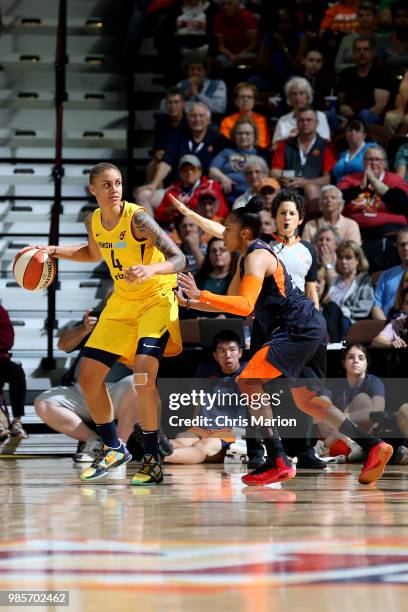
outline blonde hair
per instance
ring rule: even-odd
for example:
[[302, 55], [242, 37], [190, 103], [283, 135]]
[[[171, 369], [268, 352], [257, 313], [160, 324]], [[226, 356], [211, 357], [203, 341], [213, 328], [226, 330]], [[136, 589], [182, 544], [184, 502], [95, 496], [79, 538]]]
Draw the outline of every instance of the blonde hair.
[[362, 249], [355, 241], [351, 240], [343, 240], [339, 245], [336, 250], [336, 254], [337, 258], [342, 257], [340, 256], [346, 252], [350, 252], [354, 255], [358, 262], [357, 267], [357, 273], [366, 272], [369, 270], [369, 264], [367, 259]]
[[325, 283], [324, 289], [319, 299], [319, 303], [322, 304], [326, 302], [327, 300], [331, 284], [331, 279], [329, 273], [327, 269], [323, 264], [319, 264], [317, 268], [317, 279], [323, 279]]

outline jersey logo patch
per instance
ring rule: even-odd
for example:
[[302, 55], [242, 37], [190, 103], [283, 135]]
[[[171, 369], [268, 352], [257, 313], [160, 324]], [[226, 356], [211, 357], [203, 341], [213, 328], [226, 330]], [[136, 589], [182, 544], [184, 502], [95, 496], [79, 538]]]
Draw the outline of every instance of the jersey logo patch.
[[118, 237], [120, 241], [123, 241], [125, 237], [126, 233], [126, 230], [121, 231]]

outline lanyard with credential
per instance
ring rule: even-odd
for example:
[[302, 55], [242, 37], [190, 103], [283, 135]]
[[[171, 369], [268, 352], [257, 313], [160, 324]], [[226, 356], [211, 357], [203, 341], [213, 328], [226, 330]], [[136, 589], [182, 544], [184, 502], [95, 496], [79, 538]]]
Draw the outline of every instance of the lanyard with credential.
[[310, 144], [305, 153], [304, 151], [298, 138], [298, 148], [300, 160], [300, 163], [302, 167], [306, 164], [308, 155], [314, 145], [316, 141], [316, 137]]
[[192, 140], [189, 140], [188, 143], [189, 152], [194, 152], [196, 155], [204, 146], [204, 142], [202, 142], [195, 148], [194, 149], [194, 144]]

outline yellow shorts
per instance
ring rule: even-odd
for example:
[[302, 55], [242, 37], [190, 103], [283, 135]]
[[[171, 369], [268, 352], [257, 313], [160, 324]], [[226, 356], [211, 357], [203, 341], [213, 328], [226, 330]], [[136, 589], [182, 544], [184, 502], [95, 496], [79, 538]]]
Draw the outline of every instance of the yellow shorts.
[[169, 337], [164, 352], [164, 356], [174, 356], [180, 353], [182, 349], [182, 345], [179, 324], [177, 299], [172, 289], [165, 289], [143, 299], [125, 299], [113, 293], [101, 314], [99, 320], [85, 346], [109, 352], [121, 356], [123, 361], [129, 364], [133, 367], [139, 339], [144, 337], [159, 338], [169, 331]]

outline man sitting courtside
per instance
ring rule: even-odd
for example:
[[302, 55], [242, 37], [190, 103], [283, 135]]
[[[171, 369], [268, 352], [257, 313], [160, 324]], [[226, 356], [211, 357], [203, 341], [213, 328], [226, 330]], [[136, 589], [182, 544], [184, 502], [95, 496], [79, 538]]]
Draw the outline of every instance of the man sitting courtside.
[[[223, 462], [226, 451], [235, 438], [231, 428], [220, 425], [218, 428], [214, 427], [205, 428], [193, 427], [182, 433], [170, 441], [174, 450], [169, 456], [165, 457], [165, 461], [169, 463], [187, 464], [208, 463], [218, 463]], [[195, 379], [202, 379], [214, 379], [213, 393], [219, 390], [221, 396], [223, 391], [227, 393], [239, 392], [235, 380], [247, 363], [240, 361], [243, 351], [239, 336], [232, 331], [226, 330], [215, 335], [213, 346], [213, 361], [200, 364], [195, 373]], [[210, 411], [204, 404], [199, 410], [199, 414], [210, 417], [213, 424], [217, 416], [240, 417], [246, 418], [246, 409], [236, 407], [232, 411], [220, 406], [213, 406]]]
[[[34, 404], [36, 413], [49, 427], [83, 443], [72, 459], [78, 462], [92, 462], [97, 452], [101, 449], [102, 442], [97, 433], [89, 425], [92, 421], [83, 393], [77, 381], [81, 357], [80, 353], [63, 379], [62, 384], [40, 394], [35, 400]], [[117, 362], [112, 367], [105, 380], [112, 400], [115, 418], [118, 422], [118, 437], [125, 442], [128, 440], [138, 419], [138, 404], [131, 370], [121, 363]], [[69, 353], [83, 347], [97, 322], [100, 312], [87, 310], [82, 321], [62, 332], [58, 344], [58, 348]]]

